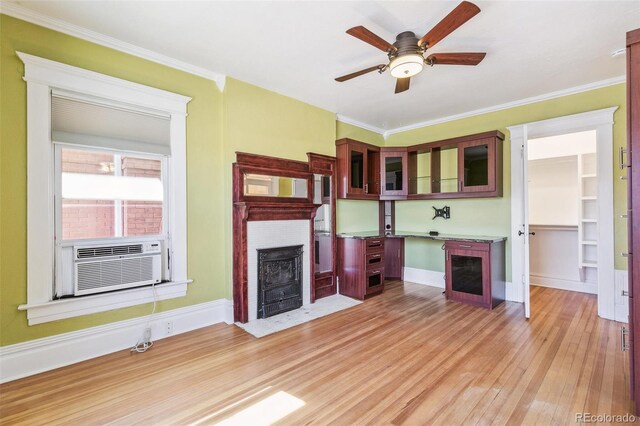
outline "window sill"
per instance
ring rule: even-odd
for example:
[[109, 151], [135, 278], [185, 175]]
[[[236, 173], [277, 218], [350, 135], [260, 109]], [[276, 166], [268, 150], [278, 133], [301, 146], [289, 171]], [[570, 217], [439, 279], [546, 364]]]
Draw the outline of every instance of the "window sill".
[[[18, 310], [26, 310], [29, 326], [69, 318], [128, 307], [153, 302], [154, 298], [152, 287], [142, 287], [110, 293], [99, 294], [77, 298], [62, 299], [38, 304], [26, 304], [18, 306]], [[187, 286], [193, 280], [184, 280], [159, 284], [155, 286], [158, 301], [187, 296]]]

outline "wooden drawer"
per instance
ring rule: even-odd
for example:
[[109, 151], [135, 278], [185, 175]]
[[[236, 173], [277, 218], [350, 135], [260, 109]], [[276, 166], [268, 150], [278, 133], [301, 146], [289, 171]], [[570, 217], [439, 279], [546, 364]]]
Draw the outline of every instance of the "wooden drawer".
[[369, 238], [365, 240], [366, 252], [367, 254], [377, 252], [384, 251], [384, 238]]
[[457, 241], [445, 241], [445, 249], [465, 250], [484, 251], [490, 251], [491, 244], [489, 243], [465, 242]]
[[371, 253], [366, 255], [365, 262], [366, 269], [369, 270], [369, 269], [382, 268], [384, 267], [384, 252], [380, 252], [376, 253]]
[[384, 268], [373, 268], [366, 271], [365, 290], [365, 294], [368, 295], [377, 293], [383, 291], [384, 287]]

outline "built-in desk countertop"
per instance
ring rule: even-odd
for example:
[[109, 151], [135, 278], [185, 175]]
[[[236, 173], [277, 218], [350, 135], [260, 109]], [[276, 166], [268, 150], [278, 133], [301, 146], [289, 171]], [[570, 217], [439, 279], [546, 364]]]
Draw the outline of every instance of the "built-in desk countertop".
[[507, 237], [466, 235], [448, 234], [431, 235], [427, 232], [405, 231], [382, 232], [376, 231], [365, 231], [363, 232], [353, 232], [337, 234], [337, 238], [354, 238], [358, 239], [373, 238], [420, 238], [441, 241], [455, 241], [466, 242], [489, 243], [493, 243], [507, 240]]

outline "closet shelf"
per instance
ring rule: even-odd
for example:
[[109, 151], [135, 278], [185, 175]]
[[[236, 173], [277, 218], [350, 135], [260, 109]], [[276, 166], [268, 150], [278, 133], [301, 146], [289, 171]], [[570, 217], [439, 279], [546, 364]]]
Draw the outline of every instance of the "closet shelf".
[[584, 218], [580, 220], [583, 222], [586, 223], [597, 223], [597, 219], [586, 219]]
[[597, 174], [583, 174], [579, 177], [584, 178], [596, 178], [597, 176]]
[[581, 242], [583, 243], [581, 244], [586, 245], [591, 245], [595, 246], [597, 245], [597, 241], [593, 240], [585, 240]]
[[597, 197], [595, 196], [584, 196], [580, 198], [583, 200], [597, 200]]
[[587, 262], [585, 261], [581, 263], [582, 268], [583, 267], [586, 267], [597, 268], [597, 263], [595, 262]]

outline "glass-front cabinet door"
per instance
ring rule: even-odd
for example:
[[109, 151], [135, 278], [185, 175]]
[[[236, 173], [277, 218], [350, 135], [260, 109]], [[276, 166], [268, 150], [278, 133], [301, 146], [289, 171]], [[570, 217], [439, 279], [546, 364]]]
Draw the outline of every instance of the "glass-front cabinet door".
[[432, 179], [432, 193], [453, 193], [460, 192], [459, 167], [459, 146], [455, 144], [435, 148], [431, 150], [432, 162], [431, 169]]
[[479, 306], [487, 307], [491, 307], [490, 274], [490, 268], [489, 264], [490, 260], [488, 251], [475, 250], [471, 249], [452, 249], [448, 248], [445, 254], [446, 258], [445, 263], [446, 295], [448, 299], [454, 300]]
[[365, 178], [367, 177], [366, 164], [366, 150], [357, 146], [348, 146], [349, 154], [349, 192], [355, 194], [361, 194], [365, 193]]
[[334, 253], [333, 240], [333, 225], [332, 208], [331, 185], [331, 176], [315, 174], [314, 179], [314, 203], [320, 205], [317, 210], [314, 220], [314, 239], [315, 273], [319, 274], [333, 271], [333, 257]]
[[408, 187], [407, 170], [407, 151], [384, 151], [380, 153], [381, 193], [382, 196], [403, 196], [407, 194]]
[[495, 190], [495, 167], [489, 166], [495, 163], [495, 144], [493, 144], [491, 139], [482, 139], [484, 140], [473, 141], [460, 144], [459, 151], [459, 160], [458, 164], [460, 179], [460, 192], [482, 192]]

